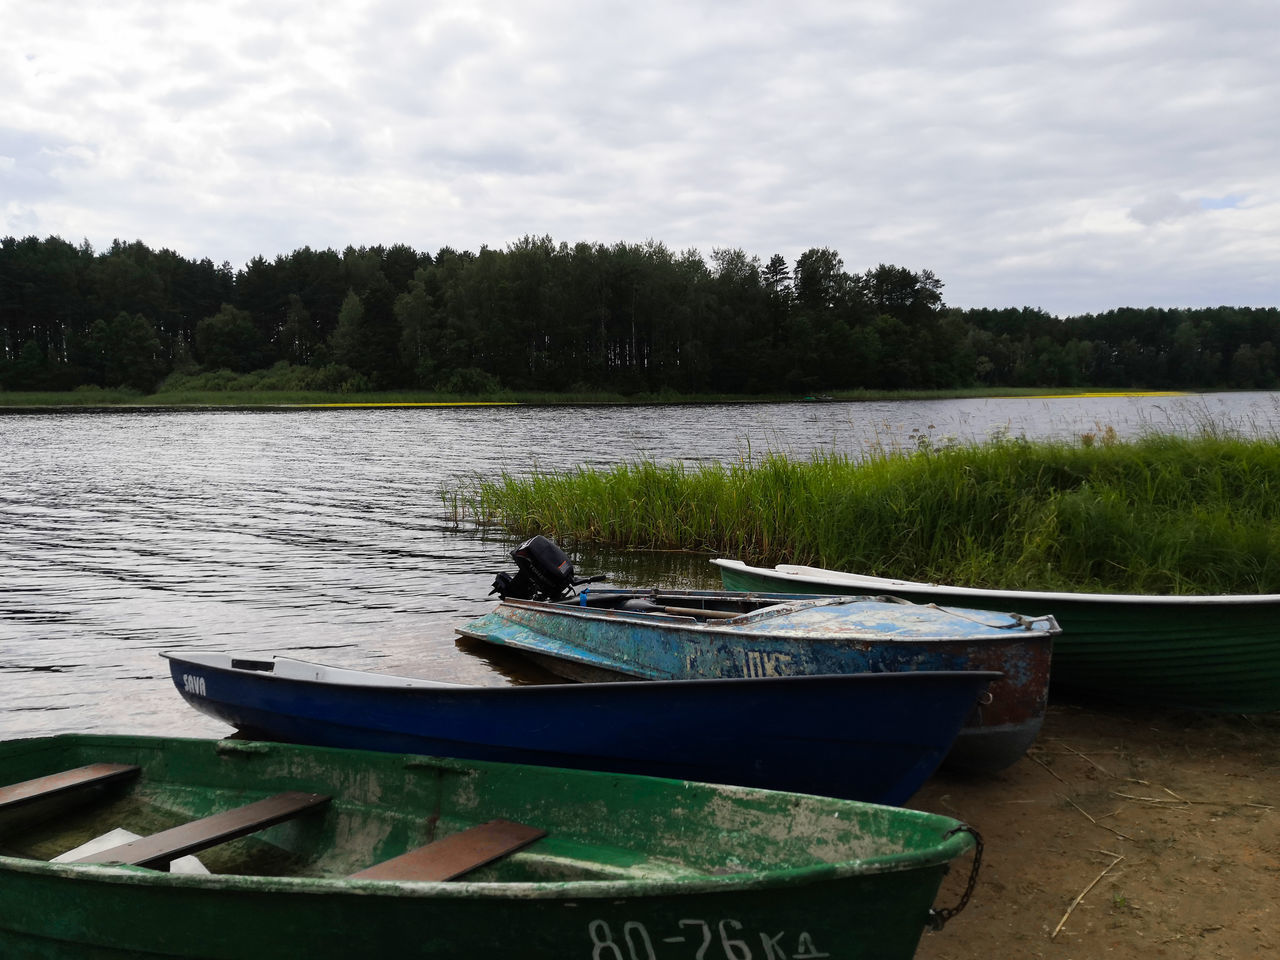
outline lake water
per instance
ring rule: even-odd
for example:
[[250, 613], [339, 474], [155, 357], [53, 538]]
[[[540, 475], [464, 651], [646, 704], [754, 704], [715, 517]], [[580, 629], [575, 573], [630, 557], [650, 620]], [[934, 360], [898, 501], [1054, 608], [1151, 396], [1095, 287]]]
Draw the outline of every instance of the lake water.
[[[1112, 428], [1123, 438], [1146, 431], [1181, 432], [1209, 423], [1250, 434], [1280, 435], [1280, 394], [1241, 393], [1182, 396], [956, 400], [671, 407], [489, 407], [216, 412], [6, 413], [0, 419], [0, 739], [69, 731], [218, 736], [229, 729], [190, 710], [174, 691], [161, 650], [195, 649], [287, 654], [345, 666], [489, 684], [535, 679], [517, 665], [458, 645], [453, 627], [492, 608], [488, 594], [495, 572], [510, 568], [511, 541], [454, 524], [440, 494], [478, 475], [604, 465], [630, 460], [730, 461], [771, 450], [802, 457], [817, 449], [857, 454], [876, 447], [973, 441], [997, 435], [1068, 438]], [[663, 582], [713, 587], [719, 582], [705, 557], [603, 553], [575, 557], [580, 574], [606, 573], [615, 586]]]

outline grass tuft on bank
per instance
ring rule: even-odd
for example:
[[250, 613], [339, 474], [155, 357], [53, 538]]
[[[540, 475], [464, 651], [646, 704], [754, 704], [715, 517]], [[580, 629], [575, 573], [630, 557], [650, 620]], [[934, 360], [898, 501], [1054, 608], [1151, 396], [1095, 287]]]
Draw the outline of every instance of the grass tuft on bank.
[[481, 478], [447, 497], [456, 517], [503, 528], [519, 537], [540, 533], [568, 542], [597, 542], [620, 548], [697, 551], [737, 558], [756, 564], [801, 563], [872, 574], [986, 587], [1164, 594], [1280, 593], [1280, 441], [1236, 438], [1207, 429], [1195, 437], [1156, 435], [1120, 443], [1109, 433], [1072, 443], [998, 439], [979, 446], [876, 451], [862, 460], [827, 451], [799, 461], [774, 453], [728, 465], [687, 465], [646, 460], [607, 468]]

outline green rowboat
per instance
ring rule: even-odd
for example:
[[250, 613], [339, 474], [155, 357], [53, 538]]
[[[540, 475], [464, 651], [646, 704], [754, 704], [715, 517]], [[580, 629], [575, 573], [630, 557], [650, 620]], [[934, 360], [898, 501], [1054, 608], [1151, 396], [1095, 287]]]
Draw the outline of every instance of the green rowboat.
[[62, 736], [0, 743], [0, 958], [23, 958], [329, 958], [382, 957], [673, 960], [680, 958], [909, 958], [926, 924], [955, 912], [930, 910], [948, 863], [974, 845], [969, 828], [945, 817], [847, 800], [625, 775], [264, 743], [128, 737]]
[[800, 565], [780, 565], [772, 569], [750, 566], [738, 560], [715, 559], [727, 590], [853, 595], [889, 595], [910, 601], [1054, 616], [1063, 632], [1054, 639], [1051, 670], [1053, 686], [1080, 690], [1121, 701], [1218, 712], [1253, 713], [1280, 710], [1280, 595], [1134, 595], [986, 589], [883, 578]]

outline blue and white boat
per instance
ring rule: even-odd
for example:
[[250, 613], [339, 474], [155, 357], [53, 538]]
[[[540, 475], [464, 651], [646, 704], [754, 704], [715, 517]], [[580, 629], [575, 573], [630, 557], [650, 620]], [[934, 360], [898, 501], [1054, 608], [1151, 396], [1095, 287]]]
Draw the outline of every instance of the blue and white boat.
[[166, 653], [175, 687], [192, 707], [257, 738], [316, 745], [585, 769], [792, 791], [891, 804], [903, 804], [937, 768], [980, 696], [999, 675], [988, 671], [936, 671], [826, 676], [507, 686], [476, 686], [351, 670], [282, 657], [262, 658], [201, 652]]

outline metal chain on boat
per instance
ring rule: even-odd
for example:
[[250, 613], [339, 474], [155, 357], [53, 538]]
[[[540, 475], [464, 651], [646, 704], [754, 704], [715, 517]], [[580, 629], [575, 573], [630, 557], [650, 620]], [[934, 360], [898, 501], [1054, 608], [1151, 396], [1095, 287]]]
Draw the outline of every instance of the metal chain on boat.
[[969, 833], [975, 840], [975, 850], [969, 879], [958, 904], [952, 908], [930, 908], [929, 925], [933, 930], [941, 930], [947, 922], [962, 911], [969, 901], [976, 885], [983, 854], [983, 841], [977, 830], [965, 823], [947, 832], [944, 839], [959, 833]]

